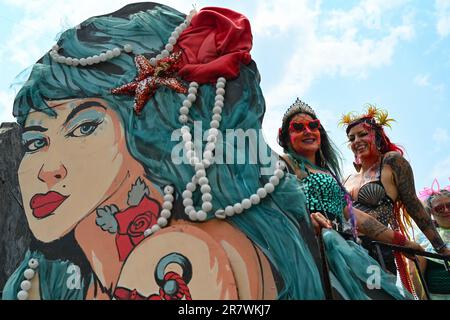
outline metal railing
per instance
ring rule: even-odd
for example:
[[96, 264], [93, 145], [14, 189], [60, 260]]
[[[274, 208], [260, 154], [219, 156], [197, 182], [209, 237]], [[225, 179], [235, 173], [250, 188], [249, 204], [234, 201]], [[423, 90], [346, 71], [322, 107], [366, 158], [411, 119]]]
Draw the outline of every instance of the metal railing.
[[426, 280], [419, 266], [419, 262], [416, 256], [426, 257], [444, 261], [443, 262], [444, 267], [450, 278], [450, 257], [439, 254], [422, 251], [402, 246], [390, 244], [385, 243], [377, 241], [372, 241], [372, 243], [376, 248], [378, 256], [379, 261], [382, 268], [386, 271], [384, 260], [380, 247], [383, 247], [409, 255], [415, 258], [411, 259], [414, 263], [420, 279], [423, 288], [426, 296], [428, 300], [431, 300], [431, 297]]

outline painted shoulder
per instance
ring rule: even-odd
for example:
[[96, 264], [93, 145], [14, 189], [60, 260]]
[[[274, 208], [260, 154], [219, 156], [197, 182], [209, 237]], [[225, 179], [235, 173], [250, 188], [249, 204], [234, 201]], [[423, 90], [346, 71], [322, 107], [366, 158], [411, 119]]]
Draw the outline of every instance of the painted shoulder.
[[210, 236], [204, 231], [192, 225], [184, 224], [167, 227], [145, 240], [134, 249], [127, 259], [122, 269], [117, 286], [120, 290], [136, 291], [139, 295], [146, 298], [159, 296], [164, 300], [164, 293], [171, 295], [182, 295], [181, 299], [237, 299], [237, 293], [236, 280], [233, 274], [230, 262], [223, 248]]
[[408, 162], [399, 152], [395, 151], [390, 151], [386, 153], [383, 158], [383, 164], [391, 165], [393, 163], [408, 163]]
[[165, 283], [161, 280], [174, 270], [185, 280], [191, 299], [274, 299], [277, 295], [277, 288], [270, 263], [261, 250], [252, 243], [246, 235], [227, 222], [216, 220], [212, 220], [206, 223], [194, 224], [185, 222], [165, 228], [142, 242], [129, 256], [123, 268], [118, 285], [137, 290], [148, 296], [160, 291]]

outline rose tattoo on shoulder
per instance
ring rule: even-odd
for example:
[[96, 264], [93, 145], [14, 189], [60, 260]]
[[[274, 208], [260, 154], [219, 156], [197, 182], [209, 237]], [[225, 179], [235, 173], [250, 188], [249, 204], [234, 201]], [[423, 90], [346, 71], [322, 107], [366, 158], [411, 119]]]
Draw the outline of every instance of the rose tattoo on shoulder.
[[145, 238], [144, 231], [156, 224], [161, 210], [160, 203], [150, 197], [150, 192], [144, 181], [139, 177], [129, 190], [127, 204], [130, 206], [120, 211], [116, 205], [105, 206], [96, 210], [97, 215], [96, 224], [103, 230], [112, 234], [116, 234], [116, 244], [121, 262], [125, 260], [132, 250], [136, 246]]

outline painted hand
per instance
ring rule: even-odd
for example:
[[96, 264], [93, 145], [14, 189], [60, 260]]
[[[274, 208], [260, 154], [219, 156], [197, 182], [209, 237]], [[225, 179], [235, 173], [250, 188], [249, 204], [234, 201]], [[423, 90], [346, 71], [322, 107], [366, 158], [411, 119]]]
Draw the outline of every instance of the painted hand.
[[332, 227], [332, 225], [330, 221], [322, 214], [318, 212], [315, 212], [310, 215], [315, 231], [316, 235], [318, 235], [320, 234], [320, 230], [323, 228], [331, 229]]
[[[424, 248], [417, 243], [412, 241], [407, 240], [407, 241], [404, 246], [408, 248], [423, 252], [424, 250], [425, 252]], [[414, 259], [414, 255], [406, 254], [405, 255], [406, 257], [410, 259]]]
[[441, 250], [438, 252], [438, 253], [445, 256], [450, 256], [450, 250], [449, 248], [445, 248]]

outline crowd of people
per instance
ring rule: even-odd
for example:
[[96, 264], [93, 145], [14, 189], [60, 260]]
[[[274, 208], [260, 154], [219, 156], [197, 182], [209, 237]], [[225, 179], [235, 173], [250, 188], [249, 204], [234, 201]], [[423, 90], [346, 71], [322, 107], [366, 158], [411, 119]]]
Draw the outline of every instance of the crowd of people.
[[[383, 129], [390, 121], [387, 112], [370, 105], [362, 115], [348, 114], [342, 120], [353, 153], [356, 172], [348, 177], [342, 175], [339, 153], [312, 107], [298, 99], [287, 109], [279, 130], [278, 141], [283, 150], [270, 177], [260, 173], [268, 166], [258, 163], [214, 163], [214, 155], [219, 148], [232, 158], [254, 152], [252, 144], [238, 145], [221, 139], [227, 130], [253, 130], [260, 146], [267, 146], [260, 131], [265, 108], [258, 70], [250, 55], [252, 36], [249, 22], [242, 14], [223, 8], [204, 8], [187, 16], [169, 7], [153, 3], [135, 3], [110, 14], [91, 18], [61, 34], [57, 44], [34, 65], [29, 79], [18, 93], [14, 102], [14, 113], [23, 130], [24, 155], [18, 173], [25, 213], [33, 238], [29, 250], [3, 290], [3, 299], [129, 299], [133, 300], [222, 299], [406, 299], [423, 298], [423, 285], [409, 260], [413, 256], [388, 247], [376, 247], [373, 241], [399, 246], [419, 253], [425, 249], [449, 257], [448, 239], [450, 204], [448, 191], [437, 191], [429, 195], [424, 205], [416, 195], [412, 170], [400, 147], [390, 141]], [[442, 299], [449, 290], [449, 275], [442, 260], [420, 259], [420, 272], [426, 274], [428, 289]], [[195, 122], [206, 124], [205, 139], [199, 151], [193, 140]], [[174, 163], [173, 150], [181, 140], [183, 161]], [[410, 237], [408, 231], [417, 225], [415, 237]], [[439, 282], [438, 277], [447, 277], [447, 283]], [[377, 270], [375, 279], [369, 270]]]
[[[417, 250], [422, 274], [426, 269], [427, 260], [419, 254], [427, 243], [428, 249], [449, 256], [447, 231], [450, 215], [449, 190], [438, 190], [432, 192], [421, 202], [416, 194], [412, 169], [403, 155], [403, 150], [390, 141], [383, 128], [393, 120], [388, 117], [388, 112], [369, 104], [365, 114], [357, 115], [353, 112], [343, 116], [340, 123], [346, 126], [346, 131], [350, 147], [355, 157], [354, 166], [357, 172], [342, 179], [340, 172], [338, 153], [312, 108], [297, 98], [294, 104], [288, 109], [283, 118], [278, 140], [285, 153], [282, 157], [286, 162], [291, 172], [297, 176], [303, 187], [312, 221], [318, 233], [321, 228], [334, 229], [343, 232], [347, 221], [347, 230], [352, 229], [352, 234], [372, 258], [379, 260], [390, 274], [398, 274], [404, 286], [410, 293], [415, 294], [415, 288], [422, 292], [425, 284], [420, 283], [414, 264], [405, 260], [404, 256], [388, 247], [376, 246], [374, 240]], [[436, 284], [448, 293], [449, 271], [444, 269], [444, 261], [440, 260], [440, 272], [439, 276], [448, 280], [439, 283], [435, 278], [429, 285]], [[416, 234], [411, 234], [412, 220], [416, 229]], [[444, 293], [434, 298], [445, 297]], [[437, 262], [431, 262], [432, 267]]]

